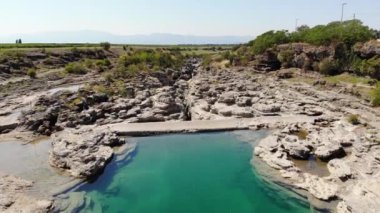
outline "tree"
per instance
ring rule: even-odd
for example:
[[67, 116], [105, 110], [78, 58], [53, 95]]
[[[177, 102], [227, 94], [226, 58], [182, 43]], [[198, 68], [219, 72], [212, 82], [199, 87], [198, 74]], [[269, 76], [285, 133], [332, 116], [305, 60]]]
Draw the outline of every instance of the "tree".
[[283, 30], [281, 31], [269, 31], [259, 36], [254, 40], [249, 43], [252, 47], [253, 52], [256, 54], [260, 54], [264, 52], [269, 48], [271, 48], [275, 46], [276, 45], [287, 43], [290, 41], [288, 31]]
[[380, 39], [380, 30], [374, 30], [374, 32], [376, 39]]
[[101, 42], [100, 45], [104, 50], [108, 51], [110, 49], [111, 45], [109, 42]]
[[305, 31], [310, 29], [311, 28], [307, 25], [302, 25], [298, 27], [297, 26], [297, 31], [300, 32]]
[[342, 42], [348, 46], [346, 47], [352, 47], [355, 43], [360, 42], [364, 42], [374, 38], [376, 34], [369, 27], [364, 25], [360, 20], [350, 20], [343, 22], [332, 22], [326, 25], [318, 25], [312, 28], [302, 26], [290, 35], [291, 41], [296, 42], [303, 42], [310, 43], [316, 45], [329, 45], [333, 43], [338, 43]]

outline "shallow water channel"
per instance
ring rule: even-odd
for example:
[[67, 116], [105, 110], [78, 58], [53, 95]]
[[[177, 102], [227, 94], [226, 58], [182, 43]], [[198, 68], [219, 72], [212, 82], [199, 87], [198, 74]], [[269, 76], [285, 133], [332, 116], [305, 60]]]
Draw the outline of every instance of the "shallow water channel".
[[72, 178], [59, 174], [57, 170], [53, 169], [48, 163], [49, 153], [51, 147], [50, 138], [43, 138], [32, 143], [25, 144], [19, 141], [12, 141], [0, 142], [0, 173], [12, 175], [34, 182], [33, 186], [29, 192], [38, 196], [47, 196], [59, 192], [72, 185], [78, 182]]

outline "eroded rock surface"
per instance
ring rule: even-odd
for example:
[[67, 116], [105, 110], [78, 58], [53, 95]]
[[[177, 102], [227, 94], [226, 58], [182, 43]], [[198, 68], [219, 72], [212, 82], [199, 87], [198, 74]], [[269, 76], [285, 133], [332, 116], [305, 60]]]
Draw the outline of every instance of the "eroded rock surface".
[[33, 196], [27, 194], [27, 190], [31, 188], [33, 184], [32, 182], [16, 177], [7, 175], [0, 175], [0, 212], [7, 212], [11, 213], [15, 212], [26, 213], [32, 213], [30, 212], [41, 213], [50, 212], [53, 207], [53, 201], [49, 200], [39, 199]]
[[[289, 124], [283, 126], [281, 130], [277, 130], [259, 143], [254, 150], [254, 154], [259, 157], [270, 166], [279, 171], [281, 175], [287, 183], [306, 190], [316, 198], [324, 201], [339, 200], [343, 200], [337, 207], [338, 212], [377, 212], [379, 201], [377, 188], [380, 187], [380, 181], [376, 179], [380, 174], [380, 164], [378, 156], [380, 152], [380, 144], [373, 139], [378, 137], [376, 132], [369, 130], [369, 133], [360, 133], [353, 131], [352, 125], [342, 120], [337, 120], [325, 118], [317, 118], [312, 122]], [[314, 156], [323, 161], [328, 161], [327, 165], [330, 175], [326, 177], [321, 177], [303, 171], [293, 163], [293, 158], [302, 159], [307, 159], [307, 156]], [[373, 187], [368, 186], [372, 183]]]
[[[67, 130], [58, 134], [53, 137], [52, 148], [50, 154], [49, 161], [52, 166], [63, 170], [67, 172], [72, 176], [79, 178], [90, 178], [95, 176], [102, 172], [107, 163], [110, 161], [113, 155], [113, 151], [112, 147], [119, 146], [125, 144], [125, 140], [121, 139], [111, 132], [96, 132], [89, 130], [82, 130], [78, 131], [72, 130]], [[131, 144], [127, 144], [128, 148], [133, 151], [135, 145]]]
[[[380, 167], [379, 163], [380, 149], [379, 144], [380, 114], [378, 109], [371, 108], [368, 103], [339, 91], [318, 90], [315, 86], [286, 80], [297, 71], [288, 70], [277, 73], [258, 73], [251, 67], [214, 70], [205, 70], [200, 67], [200, 61], [196, 59], [188, 61], [183, 69], [175, 71], [170, 69], [139, 75], [132, 79], [124, 79], [126, 94], [119, 96], [110, 96], [103, 93], [87, 91], [83, 89], [47, 92], [13, 99], [1, 97], [0, 110], [0, 117], [8, 117], [13, 110], [24, 111], [20, 119], [12, 120], [12, 130], [16, 126], [41, 134], [49, 135], [55, 133], [50, 160], [51, 165], [67, 172], [74, 177], [87, 178], [99, 174], [113, 155], [112, 147], [123, 143], [112, 132], [93, 132], [83, 127], [103, 127], [108, 124], [156, 122], [193, 120], [221, 120], [241, 118], [252, 118], [252, 129], [272, 128], [276, 130], [255, 148], [254, 154], [270, 166], [278, 170], [280, 175], [293, 186], [307, 190], [317, 199], [329, 201], [334, 199], [342, 201], [338, 207], [338, 211], [360, 212], [360, 208], [372, 211], [378, 203], [376, 187], [380, 185], [378, 180]], [[310, 174], [297, 167], [294, 160], [307, 160], [313, 158], [326, 162], [330, 174], [326, 177]], [[327, 47], [319, 49], [301, 44], [294, 44], [294, 50], [301, 49], [296, 59], [299, 62], [309, 57], [303, 53], [309, 51], [315, 60], [334, 54], [334, 50]], [[272, 65], [277, 66], [274, 56], [269, 53], [253, 66], [268, 70], [274, 69]], [[358, 114], [367, 125], [355, 126], [347, 122], [348, 114]], [[285, 119], [289, 117], [303, 119], [284, 122], [263, 122], [267, 116], [274, 116]], [[326, 83], [319, 79], [316, 84], [321, 85]], [[373, 189], [366, 188], [369, 184], [374, 185]], [[9, 131], [7, 126], [1, 130]], [[14, 108], [15, 104], [23, 107]]]

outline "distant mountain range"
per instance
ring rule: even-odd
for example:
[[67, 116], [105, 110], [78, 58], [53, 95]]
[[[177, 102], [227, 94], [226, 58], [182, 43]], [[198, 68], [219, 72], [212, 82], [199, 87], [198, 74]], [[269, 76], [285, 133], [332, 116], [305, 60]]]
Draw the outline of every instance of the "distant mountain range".
[[32, 34], [26, 34], [7, 36], [0, 36], [0, 43], [14, 43], [16, 39], [21, 38], [24, 43], [97, 43], [106, 41], [117, 44], [236, 44], [245, 43], [254, 38], [250, 36], [206, 36], [186, 35], [174, 34], [158, 33], [146, 35], [117, 35], [105, 32], [97, 31], [74, 31], [70, 32], [51, 32]]

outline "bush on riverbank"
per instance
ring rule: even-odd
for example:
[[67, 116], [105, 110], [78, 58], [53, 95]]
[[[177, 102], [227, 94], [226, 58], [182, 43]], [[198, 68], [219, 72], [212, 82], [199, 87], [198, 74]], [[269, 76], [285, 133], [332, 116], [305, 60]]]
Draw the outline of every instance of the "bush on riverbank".
[[[179, 70], [183, 65], [185, 58], [180, 52], [176, 51], [153, 50], [149, 49], [137, 50], [127, 51], [126, 54], [119, 57], [114, 68], [111, 68], [102, 74], [104, 81], [91, 84], [86, 87], [88, 91], [92, 91], [98, 93], [104, 93], [110, 96], [120, 96], [124, 97], [128, 95], [126, 84], [128, 78], [133, 78], [139, 74], [160, 71], [165, 71], [165, 69], [169, 69]], [[110, 61], [104, 60], [98, 60], [94, 65], [101, 66], [105, 66], [109, 68], [111, 65]]]
[[367, 75], [377, 79], [380, 79], [380, 60], [379, 56], [375, 56], [367, 60], [361, 60], [359, 63], [359, 69], [357, 69], [361, 75]]
[[281, 66], [284, 68], [288, 68], [292, 66], [294, 58], [294, 54], [295, 54], [293, 50], [285, 50], [280, 52], [279, 52], [277, 56], [278, 60], [281, 62]]
[[335, 60], [330, 58], [327, 58], [323, 60], [318, 64], [318, 69], [320, 73], [327, 75], [335, 75], [339, 73], [341, 68], [340, 67], [339, 62]]
[[[279, 31], [269, 31], [260, 35], [246, 45], [240, 45], [233, 48], [231, 52], [224, 53], [223, 57], [230, 61], [231, 65], [240, 66], [244, 66], [252, 62], [258, 62], [254, 68], [263, 71], [275, 70], [279, 62], [283, 68], [297, 67], [306, 70], [311, 70], [318, 71], [327, 75], [334, 75], [346, 72], [354, 73], [360, 76], [369, 76], [373, 78], [380, 79], [380, 55], [373, 56], [375, 49], [371, 48], [374, 44], [366, 41], [376, 38], [376, 32], [363, 24], [360, 20], [351, 20], [343, 22], [332, 22], [326, 25], [319, 25], [311, 28], [305, 25], [300, 27], [294, 32], [289, 32], [285, 30]], [[208, 58], [207, 64], [213, 63]], [[276, 55], [277, 59], [269, 56]], [[379, 44], [374, 40], [375, 46]]]
[[283, 44], [287, 43], [291, 41], [290, 35], [288, 31], [282, 30], [284, 31], [269, 31], [259, 36], [254, 40], [248, 43], [248, 47], [249, 45], [251, 47], [251, 51], [255, 54], [260, 54], [264, 52], [269, 48], [271, 48], [275, 46], [276, 45]]
[[372, 100], [372, 105], [376, 107], [380, 106], [380, 83], [377, 83], [376, 87], [375, 88], [372, 92], [371, 94]]
[[358, 42], [365, 42], [375, 38], [375, 34], [373, 30], [366, 26], [359, 20], [351, 20], [343, 22], [332, 22], [326, 25], [318, 25], [312, 28], [305, 26], [300, 27], [294, 32], [288, 35], [291, 42], [303, 42], [316, 45], [330, 45], [334, 43], [342, 42], [349, 47], [351, 47]]
[[343, 43], [349, 47], [351, 47], [355, 44], [359, 42], [365, 42], [376, 38], [375, 31], [364, 25], [360, 20], [349, 20], [351, 21], [339, 22], [332, 22], [326, 25], [318, 25], [310, 29], [308, 26], [302, 26], [297, 29], [297, 31], [290, 33], [284, 30], [280, 31], [269, 31], [258, 36], [256, 39], [249, 42], [248, 45], [255, 54], [260, 54], [264, 52], [269, 48], [273, 48], [277, 45], [293, 42], [309, 43], [315, 45], [323, 45], [327, 46], [332, 44]]
[[98, 83], [94, 83], [86, 85], [85, 88], [87, 91], [91, 91], [97, 93], [103, 93], [109, 96], [117, 96], [126, 97], [128, 94], [128, 92], [124, 81], [122, 80], [114, 79], [111, 81], [107, 82], [107, 84]]
[[183, 63], [184, 59], [181, 53], [177, 51], [173, 51], [167, 52], [155, 50], [139, 50], [131, 52], [127, 54], [119, 57], [115, 71], [116, 76], [121, 76], [136, 75], [137, 73], [144, 72], [155, 71], [163, 69], [171, 68], [176, 69], [180, 68]]
[[29, 77], [35, 79], [37, 75], [36, 69], [34, 68], [30, 68], [29, 70], [28, 68], [27, 74]]
[[73, 62], [75, 63], [70, 63], [66, 65], [65, 70], [67, 73], [72, 74], [83, 75], [87, 73], [87, 70], [83, 64], [78, 62]]
[[101, 59], [97, 60], [91, 59], [85, 59], [83, 62], [83, 66], [88, 69], [93, 70], [98, 70], [96, 71], [101, 72], [105, 71], [110, 68], [112, 64], [111, 63], [108, 59]]

